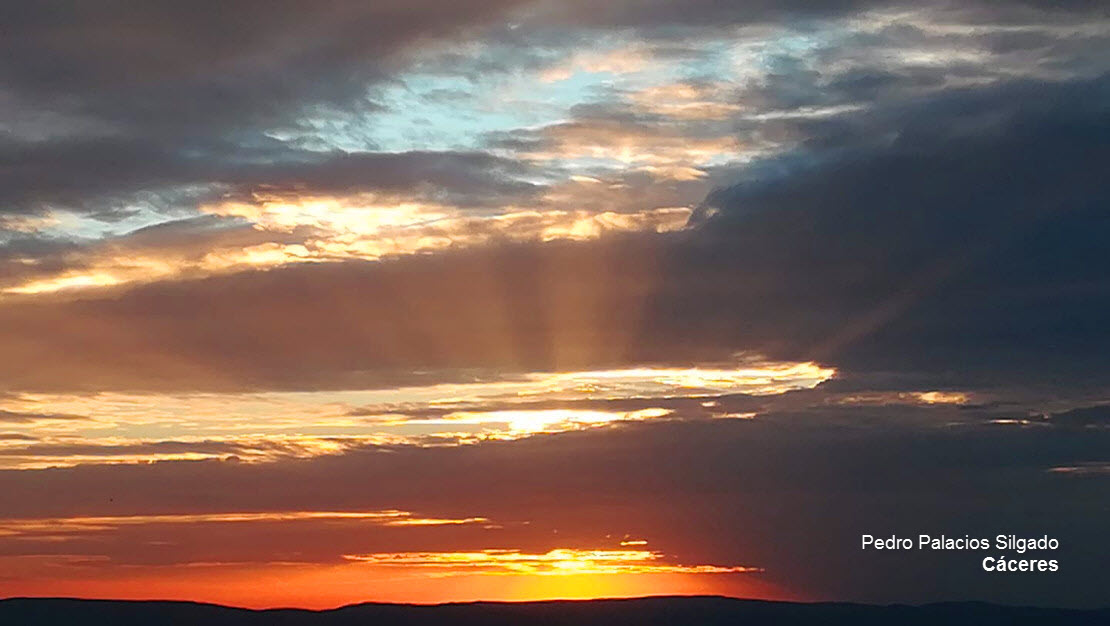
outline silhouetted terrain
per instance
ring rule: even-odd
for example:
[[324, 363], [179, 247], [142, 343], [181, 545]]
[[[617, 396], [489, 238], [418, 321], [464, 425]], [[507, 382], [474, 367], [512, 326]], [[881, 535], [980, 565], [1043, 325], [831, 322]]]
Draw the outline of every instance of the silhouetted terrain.
[[17, 598], [0, 601], [0, 624], [11, 625], [199, 625], [207, 626], [288, 625], [306, 626], [459, 624], [552, 626], [556, 625], [711, 624], [934, 625], [972, 624], [978, 626], [1028, 624], [1110, 624], [1110, 608], [1092, 611], [1001, 606], [975, 602], [956, 602], [913, 606], [899, 605], [879, 606], [837, 603], [803, 604], [709, 597], [656, 597], [640, 599], [514, 603], [474, 603], [427, 606], [391, 604], [360, 604], [324, 611], [291, 609], [251, 610], [185, 602], [137, 602], [127, 601]]

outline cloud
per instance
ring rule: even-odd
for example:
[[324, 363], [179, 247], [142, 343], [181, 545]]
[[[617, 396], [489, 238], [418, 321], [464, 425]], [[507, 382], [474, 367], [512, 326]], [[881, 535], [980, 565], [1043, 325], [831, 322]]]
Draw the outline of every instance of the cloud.
[[[779, 357], [827, 359], [841, 365], [867, 368], [986, 369], [1011, 374], [1045, 372], [1065, 363], [1074, 375], [1094, 375], [1104, 336], [1086, 319], [1107, 306], [1100, 295], [1106, 268], [1096, 255], [1104, 221], [1097, 217], [1098, 162], [1107, 159], [1100, 108], [1106, 79], [1050, 86], [1020, 82], [986, 90], [960, 91], [911, 105], [845, 115], [826, 122], [805, 124], [812, 148], [806, 155], [773, 160], [753, 167], [742, 182], [711, 195], [706, 205], [720, 210], [672, 268], [676, 278], [699, 275], [700, 293], [686, 292], [685, 314], [707, 321], [725, 311], [746, 323], [728, 330], [724, 315], [712, 327], [742, 342], [743, 335], [761, 345], [753, 348]], [[780, 342], [780, 353], [763, 341]]]
[[1094, 428], [1110, 428], [1110, 405], [1096, 405], [1094, 406], [1082, 407], [1051, 414], [1046, 416], [1049, 423], [1063, 427]]
[[542, 554], [523, 553], [518, 550], [489, 549], [476, 552], [402, 553], [379, 553], [343, 556], [347, 560], [376, 567], [430, 569], [436, 570], [441, 577], [473, 572], [485, 574], [521, 574], [575, 576], [586, 575], [683, 573], [681, 574], [718, 574], [759, 572], [759, 568], [740, 566], [688, 565], [667, 564], [662, 561], [664, 554], [647, 550], [591, 550], [557, 548]]
[[[58, 207], [109, 217], [152, 198], [160, 210], [187, 208], [198, 194], [203, 199], [245, 182], [262, 185], [283, 171], [298, 170], [281, 184], [355, 185], [383, 175], [401, 185], [405, 180], [452, 177], [450, 158], [390, 171], [389, 155], [321, 155], [290, 148], [266, 133], [313, 117], [321, 107], [373, 109], [366, 96], [370, 85], [388, 79], [398, 55], [418, 44], [451, 37], [494, 19], [518, 2], [493, 0], [454, 10], [431, 4], [391, 3], [362, 7], [340, 0], [319, 7], [309, 15], [292, 3], [262, 3], [249, 0], [184, 12], [169, 2], [113, 2], [95, 10], [67, 1], [4, 11], [13, 35], [5, 38], [2, 71], [8, 90], [1, 104], [0, 160], [4, 173], [0, 212], [41, 213]], [[489, 157], [475, 156], [484, 172], [498, 169]]]
[[[487, 530], [478, 523], [434, 528], [403, 526], [371, 530], [359, 522], [275, 521], [261, 534], [253, 523], [197, 525], [173, 531], [173, 524], [127, 526], [111, 541], [57, 547], [58, 551], [110, 556], [121, 563], [177, 562], [181, 559], [242, 561], [290, 558], [333, 563], [344, 554], [467, 553], [500, 548], [538, 556], [557, 548], [617, 550], [624, 536], [646, 539], [668, 557], [664, 564], [753, 564], [767, 571], [749, 574], [764, 582], [784, 584], [810, 597], [834, 596], [867, 601], [892, 601], [901, 597], [943, 598], [959, 590], [985, 599], [1019, 602], [1031, 592], [1053, 604], [1089, 605], [1098, 601], [1100, 555], [1084, 546], [1096, 545], [1106, 524], [1101, 506], [1110, 483], [1049, 469], [1105, 462], [1109, 432], [993, 426], [989, 424], [946, 425], [952, 406], [914, 407], [925, 419], [897, 419], [910, 409], [897, 407], [855, 408], [853, 420], [831, 419], [832, 409], [814, 409], [807, 419], [767, 413], [754, 420], [646, 422], [616, 431], [595, 430], [465, 447], [355, 451], [342, 455], [255, 465], [213, 461], [0, 472], [0, 508], [8, 518], [29, 519], [133, 515], [216, 515], [222, 512], [349, 511], [406, 510], [429, 520], [485, 517], [504, 528]], [[945, 555], [937, 561], [922, 555], [855, 568], [860, 533], [917, 533], [933, 529], [990, 536], [1011, 529], [1018, 533], [1047, 533], [1060, 539], [1067, 584], [1047, 590], [1035, 580], [998, 586]], [[952, 572], [923, 596], [917, 579], [945, 566]], [[10, 542], [5, 547], [43, 552], [43, 546]], [[146, 541], [177, 542], [154, 550]], [[289, 544], [305, 552], [299, 558], [288, 554]], [[1021, 484], [1022, 499], [1012, 498], [1014, 484]]]
[[227, 435], [207, 439], [184, 435], [172, 440], [154, 441], [118, 436], [99, 438], [94, 430], [90, 432], [78, 432], [66, 437], [43, 437], [22, 445], [0, 445], [0, 467], [7, 469], [37, 469], [85, 464], [137, 463], [213, 459], [221, 459], [233, 462], [262, 462], [285, 458], [308, 458], [314, 456], [339, 453], [353, 449], [372, 449], [377, 447], [403, 445], [407, 443], [403, 438], [384, 435], [327, 437], [297, 436], [277, 434], [266, 436], [247, 436]]
[[[12, 364], [12, 387], [37, 387], [134, 388], [201, 387], [235, 389], [268, 387], [280, 378], [303, 387], [328, 382], [333, 387], [361, 386], [352, 379], [379, 378], [404, 369], [513, 365], [516, 370], [572, 369], [605, 361], [588, 355], [621, 350], [632, 338], [627, 316], [642, 310], [645, 290], [655, 279], [651, 263], [652, 248], [637, 240], [622, 240], [613, 247], [564, 243], [541, 246], [507, 245], [385, 263], [352, 262], [301, 267], [142, 287], [112, 299], [14, 303], [0, 307], [11, 341], [4, 340], [5, 363]], [[607, 317], [614, 310], [625, 310], [625, 322]], [[66, 337], [81, 337], [80, 347], [66, 345]], [[93, 371], [86, 367], [86, 357], [99, 364]], [[202, 302], [206, 313], [198, 316], [193, 308]], [[610, 356], [608, 363], [627, 362]]]
[[1110, 475], [1110, 464], [1104, 463], [1088, 463], [1079, 465], [1054, 467], [1047, 470], [1052, 473], [1069, 476], [1082, 477], [1100, 477], [1106, 475]]
[[[0, 160], [4, 165], [2, 212], [35, 215], [61, 207], [114, 220], [146, 202], [163, 211], [180, 211], [228, 190], [248, 193], [258, 186], [364, 189], [376, 180], [405, 185], [431, 176], [435, 185], [466, 188], [469, 201], [481, 200], [476, 185], [527, 195], [531, 183], [469, 171], [462, 181], [448, 157], [391, 155], [371, 140], [357, 153], [325, 155], [290, 140], [290, 130], [312, 128], [351, 134], [351, 128], [334, 126], [345, 115], [372, 131], [385, 104], [372, 101], [373, 86], [405, 84], [407, 70], [426, 66], [438, 55], [448, 76], [497, 69], [501, 74], [534, 63], [535, 50], [558, 42], [593, 40], [595, 28], [647, 38], [607, 52], [567, 59], [574, 71], [612, 72], [643, 68], [644, 60], [682, 48], [719, 40], [761, 45], [787, 35], [804, 38], [822, 54], [823, 66], [791, 68], [788, 55], [773, 63], [764, 81], [727, 100], [669, 108], [670, 113], [688, 118], [694, 111], [724, 113], [742, 105], [848, 97], [887, 97], [919, 88], [947, 84], [964, 71], [967, 79], [1020, 75], [1032, 68], [1047, 76], [1101, 67], [1105, 60], [1091, 53], [1107, 35], [1097, 7], [1032, 7], [1025, 3], [981, 4], [960, 8], [941, 5], [902, 11], [868, 2], [727, 4], [700, 1], [680, 8], [674, 3], [615, 2], [601, 10], [580, 3], [485, 1], [462, 10], [422, 2], [362, 7], [338, 0], [325, 3], [309, 16], [289, 2], [278, 6], [250, 1], [185, 15], [169, 2], [114, 2], [95, 11], [67, 1], [12, 12], [7, 21], [17, 34], [5, 39], [2, 71], [9, 89], [0, 105], [5, 122], [0, 139]], [[804, 27], [810, 19], [852, 19], [861, 33], [823, 43]], [[467, 56], [466, 40], [481, 34], [504, 50], [479, 62]], [[679, 147], [657, 129], [624, 139], [624, 154], [650, 137], [675, 156]], [[702, 151], [732, 149], [731, 136], [699, 137]], [[485, 154], [460, 156], [487, 170], [510, 167]], [[779, 29], [737, 34], [736, 25], [771, 25]], [[700, 35], [675, 37], [675, 25], [701, 28]], [[249, 35], [229, 25], [251, 24]], [[899, 58], [899, 46], [918, 56]], [[979, 56], [961, 61], [960, 50]]]
[[78, 111], [102, 116], [121, 126], [135, 125], [169, 134], [196, 127], [221, 128], [232, 122], [278, 116], [321, 97], [357, 96], [364, 80], [380, 77], [391, 56], [422, 40], [454, 34], [495, 17], [516, 3], [492, 1], [455, 9], [432, 3], [391, 3], [362, 6], [340, 0], [326, 3], [308, 15], [294, 3], [275, 4], [248, 0], [185, 12], [171, 2], [118, 2], [93, 10], [77, 2], [61, 2], [9, 11], [5, 21], [13, 26], [13, 36], [5, 39], [6, 79], [16, 93], [75, 101]]
[[512, 148], [524, 158], [547, 161], [558, 160], [595, 159], [622, 163], [659, 176], [679, 180], [697, 179], [705, 175], [695, 168], [738, 159], [746, 154], [742, 146], [725, 128], [702, 129], [690, 124], [680, 126], [663, 123], [653, 123], [618, 117], [586, 116], [578, 120], [545, 127], [536, 131], [525, 131], [500, 140], [503, 146]]
[[[538, 13], [541, 17], [555, 23], [570, 23], [581, 26], [658, 28], [693, 27], [724, 27], [742, 25], [778, 24], [809, 20], [833, 20], [866, 13], [870, 10], [879, 9], [894, 12], [923, 7], [921, 3], [883, 3], [866, 0], [839, 0], [817, 4], [795, 0], [780, 2], [765, 1], [738, 3], [721, 2], [714, 0], [695, 0], [681, 4], [646, 0], [620, 0], [599, 8], [581, 1], [542, 4]], [[1106, 11], [1096, 3], [1081, 0], [1044, 5], [1023, 0], [992, 3], [976, 2], [951, 5], [944, 3], [925, 3], [925, 8], [968, 21], [1008, 21], [1041, 23], [1056, 16], [1105, 15]]]
[[482, 206], [526, 199], [541, 188], [522, 179], [533, 171], [525, 164], [479, 152], [426, 152], [345, 154], [304, 151], [273, 140], [264, 140], [260, 146], [241, 145], [221, 140], [206, 145], [160, 144], [157, 138], [108, 137], [91, 139], [68, 139], [26, 144], [0, 140], [0, 161], [5, 164], [5, 189], [1, 198], [9, 209], [43, 212], [51, 208], [90, 211], [151, 201], [160, 209], [185, 208], [195, 201], [213, 201], [220, 198], [249, 199], [254, 192], [276, 195], [350, 194], [365, 191], [408, 195], [417, 199], [457, 202], [462, 205]]
[[16, 423], [14, 424], [60, 421], [89, 420], [90, 418], [86, 416], [61, 413], [42, 413], [34, 412], [12, 411], [0, 409], [0, 423]]
[[[496, 245], [374, 264], [350, 262], [281, 269], [137, 288], [115, 296], [70, 302], [29, 302], [2, 306], [5, 363], [27, 364], [4, 374], [11, 388], [58, 388], [78, 381], [87, 388], [253, 388], [320, 385], [357, 387], [392, 370], [506, 367], [515, 371], [599, 369], [628, 364], [720, 361], [745, 350], [788, 361], [817, 361], [844, 370], [967, 375], [966, 386], [1011, 377], [1067, 376], [1098, 380], [1107, 342], [1099, 321], [1110, 304], [1104, 301], [1103, 225], [1097, 203], [1104, 155], [1105, 78], [1048, 85], [1020, 81], [797, 123], [809, 150], [758, 161], [735, 175], [740, 182], [712, 194], [685, 233], [633, 233], [591, 241]], [[82, 337], [79, 348], [65, 342], [69, 333]]]
[[[697, 576], [700, 594], [790, 588], [812, 599], [915, 602], [962, 597], [1084, 606], [1100, 602], [1106, 520], [1108, 299], [1105, 207], [1110, 22], [1102, 5], [1075, 3], [667, 2], [348, 3], [237, 2], [187, 8], [160, 1], [96, 6], [60, 1], [0, 10], [10, 33], [0, 44], [0, 290], [0, 459], [0, 509], [0, 565], [88, 595], [126, 580], [150, 593], [202, 576], [214, 598], [235, 578], [266, 589], [368, 588], [406, 566], [419, 586], [447, 564], [481, 572], [547, 574], [565, 569], [610, 577], [733, 573], [756, 564], [745, 576]], [[1060, 585], [1019, 578], [1002, 584], [941, 558], [860, 562], [859, 534], [1047, 532], [1062, 539]]]
[[[37, 438], [0, 445], [0, 468], [29, 469], [95, 463], [144, 463], [173, 460], [230, 459], [248, 464], [338, 454], [350, 451], [412, 447], [471, 445], [579, 430], [615, 427], [650, 420], [669, 419], [678, 408], [697, 420], [731, 416], [718, 400], [700, 405], [701, 399], [735, 395], [744, 398], [763, 398], [816, 387], [835, 373], [811, 363], [773, 363], [750, 360], [727, 367], [656, 368], [550, 373], [492, 374], [466, 382], [448, 382], [434, 378], [396, 387], [260, 393], [88, 394], [16, 394], [5, 403], [25, 415], [41, 407], [78, 410], [98, 417], [90, 422], [53, 424], [40, 413], [25, 422], [35, 427]], [[723, 406], [733, 408], [734, 402], [725, 400]]]
[[449, 205], [367, 194], [345, 197], [293, 197], [257, 195], [249, 201], [223, 201], [201, 207], [218, 220], [193, 219], [161, 224], [120, 237], [107, 238], [82, 246], [58, 248], [49, 245], [43, 254], [11, 256], [6, 286], [0, 286], [0, 296], [49, 294], [102, 289], [316, 263], [338, 263], [350, 260], [372, 261], [508, 242], [542, 242], [556, 240], [591, 240], [628, 232], [667, 232], [683, 229], [691, 216], [690, 209], [670, 207], [625, 212], [552, 209], [538, 210], [502, 207], [474, 213]]
[[384, 510], [380, 511], [278, 511], [256, 512], [216, 512], [193, 514], [133, 515], [21, 519], [5, 519], [0, 522], [0, 536], [33, 538], [45, 536], [106, 533], [128, 526], [144, 526], [210, 524], [271, 523], [309, 521], [346, 521], [375, 526], [447, 526], [469, 524], [484, 524], [490, 521], [485, 518], [445, 519], [419, 517], [408, 511]]

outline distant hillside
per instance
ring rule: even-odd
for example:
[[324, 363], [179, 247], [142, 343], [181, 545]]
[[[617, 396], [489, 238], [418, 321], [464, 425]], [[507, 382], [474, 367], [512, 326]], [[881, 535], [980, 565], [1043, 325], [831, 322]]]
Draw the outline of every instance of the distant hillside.
[[594, 624], [609, 626], [658, 624], [732, 624], [911, 625], [1001, 625], [1110, 624], [1110, 608], [1094, 611], [1013, 607], [971, 602], [943, 603], [918, 606], [895, 605], [883, 606], [835, 603], [802, 604], [709, 597], [654, 597], [641, 599], [512, 603], [475, 603], [435, 605], [359, 604], [326, 611], [283, 609], [257, 611], [186, 602], [146, 602], [95, 600], [14, 598], [0, 601], [0, 625], [161, 626], [240, 626], [269, 625], [288, 626], [405, 625], [418, 626], [426, 624], [476, 625], [580, 626]]

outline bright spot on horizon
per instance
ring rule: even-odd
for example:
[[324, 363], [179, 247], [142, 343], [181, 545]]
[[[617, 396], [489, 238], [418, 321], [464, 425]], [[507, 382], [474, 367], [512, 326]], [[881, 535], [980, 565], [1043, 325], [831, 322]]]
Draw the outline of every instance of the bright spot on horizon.
[[478, 573], [492, 575], [519, 574], [563, 576], [568, 575], [656, 574], [665, 573], [700, 574], [721, 574], [763, 572], [761, 568], [744, 566], [684, 565], [666, 563], [661, 552], [646, 550], [596, 550], [557, 548], [544, 553], [529, 553], [508, 549], [491, 549], [467, 552], [414, 552], [351, 554], [342, 556], [346, 560], [376, 566], [431, 569], [441, 576]]

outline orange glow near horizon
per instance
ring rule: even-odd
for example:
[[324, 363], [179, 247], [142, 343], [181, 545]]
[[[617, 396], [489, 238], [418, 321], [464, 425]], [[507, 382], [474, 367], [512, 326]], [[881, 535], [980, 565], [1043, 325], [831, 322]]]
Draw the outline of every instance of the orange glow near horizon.
[[[525, 521], [498, 521], [483, 517], [426, 516], [387, 508], [379, 511], [294, 511], [124, 515], [0, 520], [0, 537], [19, 547], [0, 556], [0, 572], [19, 572], [19, 578], [1, 581], [0, 597], [35, 596], [195, 601], [253, 608], [288, 606], [318, 609], [363, 602], [434, 603], [461, 601], [515, 601], [687, 594], [706, 594], [785, 599], [791, 596], [767, 582], [759, 564], [693, 561], [657, 549], [649, 540], [628, 535], [551, 547], [543, 537], [550, 531]], [[395, 546], [414, 546], [407, 551], [393, 551]], [[214, 552], [213, 544], [226, 547]]]
[[796, 595], [749, 574], [617, 573], [603, 574], [591, 573], [550, 576], [521, 574], [464, 574], [447, 577], [433, 577], [394, 570], [372, 572], [358, 564], [273, 564], [250, 566], [204, 564], [162, 568], [135, 568], [134, 572], [108, 579], [91, 576], [43, 580], [25, 579], [3, 587], [5, 597], [65, 597], [131, 600], [176, 600], [206, 602], [255, 609], [286, 607], [325, 609], [366, 602], [429, 604], [475, 601], [525, 601], [637, 597], [655, 595], [719, 595], [776, 600], [804, 600]]

